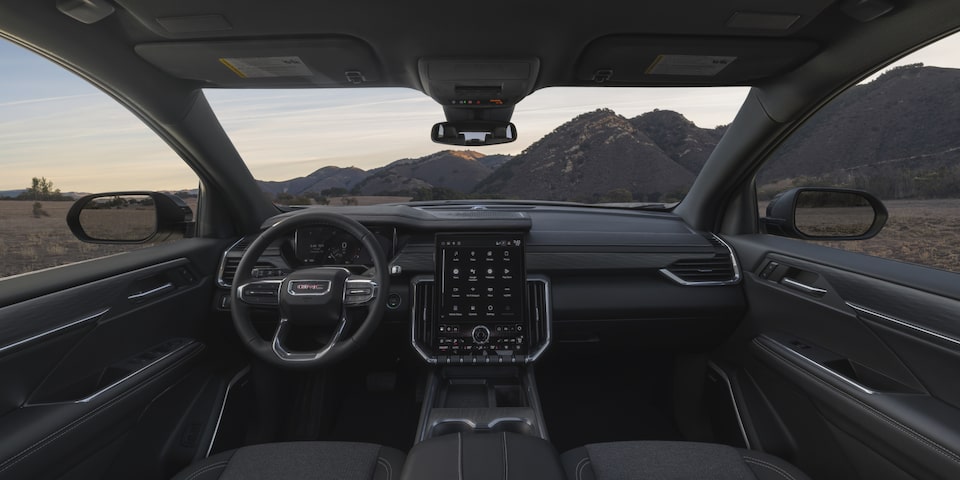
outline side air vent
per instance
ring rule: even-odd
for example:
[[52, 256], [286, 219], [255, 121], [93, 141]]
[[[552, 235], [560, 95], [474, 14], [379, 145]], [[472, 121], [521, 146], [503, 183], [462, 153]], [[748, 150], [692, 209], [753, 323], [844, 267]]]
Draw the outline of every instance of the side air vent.
[[[243, 238], [231, 246], [223, 253], [217, 279], [219, 286], [227, 288], [231, 287], [235, 274], [243, 253], [249, 246], [252, 240], [248, 238]], [[268, 268], [273, 265], [258, 262], [257, 267], [263, 267]]]
[[414, 347], [424, 358], [429, 360], [430, 355], [424, 349], [432, 345], [433, 331], [433, 319], [434, 280], [415, 280], [412, 319], [412, 339]]
[[740, 279], [740, 271], [732, 250], [729, 246], [718, 237], [712, 234], [705, 237], [714, 245], [714, 256], [678, 260], [660, 270], [662, 274], [679, 284], [693, 286], [714, 286], [736, 284]]
[[548, 303], [547, 284], [545, 280], [535, 279], [531, 279], [527, 281], [528, 293], [528, 299], [529, 317], [531, 326], [530, 331], [530, 345], [533, 346], [528, 358], [528, 362], [535, 361], [544, 352], [551, 341], [551, 323], [548, 313], [551, 307]]

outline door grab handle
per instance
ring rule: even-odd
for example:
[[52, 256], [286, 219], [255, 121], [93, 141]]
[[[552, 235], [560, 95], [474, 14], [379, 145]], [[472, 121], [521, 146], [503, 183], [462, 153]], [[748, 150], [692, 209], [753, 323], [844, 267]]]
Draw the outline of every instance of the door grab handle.
[[133, 301], [140, 301], [159, 294], [164, 292], [174, 287], [173, 282], [168, 282], [155, 288], [135, 293], [128, 296], [128, 300]]
[[787, 277], [784, 277], [781, 281], [782, 284], [797, 291], [816, 297], [823, 297], [827, 293], [826, 289], [811, 286], [797, 281]]

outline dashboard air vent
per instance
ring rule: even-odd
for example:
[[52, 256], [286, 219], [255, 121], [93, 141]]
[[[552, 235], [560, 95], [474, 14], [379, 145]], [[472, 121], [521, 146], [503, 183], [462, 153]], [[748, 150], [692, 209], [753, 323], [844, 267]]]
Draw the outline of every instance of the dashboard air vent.
[[[242, 257], [243, 252], [247, 249], [252, 241], [252, 238], [243, 238], [232, 245], [223, 253], [217, 281], [219, 286], [224, 287], [230, 287], [235, 276], [237, 268]], [[258, 262], [257, 267], [263, 267], [268, 268], [273, 265]]]
[[679, 284], [697, 286], [712, 286], [736, 284], [740, 279], [740, 271], [732, 250], [718, 237], [712, 234], [705, 236], [714, 247], [714, 255], [710, 257], [683, 259], [675, 261], [665, 268], [661, 269], [661, 273]]

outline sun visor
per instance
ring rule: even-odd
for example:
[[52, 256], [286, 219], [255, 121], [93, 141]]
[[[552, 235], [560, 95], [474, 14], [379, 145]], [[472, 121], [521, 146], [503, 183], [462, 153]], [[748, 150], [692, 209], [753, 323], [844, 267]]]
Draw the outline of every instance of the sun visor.
[[419, 75], [425, 92], [445, 107], [470, 108], [491, 108], [512, 106], [532, 91], [540, 69], [539, 58], [500, 59], [456, 58], [436, 58], [434, 59], [421, 59], [418, 63]]
[[244, 88], [314, 86], [327, 87], [374, 83], [380, 80], [380, 64], [367, 43], [351, 37], [331, 37], [318, 39], [292, 40], [218, 41], [168, 42], [136, 45], [135, 50], [142, 58], [175, 77], [202, 81], [221, 87]]
[[662, 85], [666, 86], [705, 85], [750, 85], [760, 80], [786, 72], [800, 65], [816, 53], [819, 47], [813, 42], [798, 40], [758, 38], [686, 38], [631, 36], [611, 36], [595, 40], [586, 47], [578, 62], [577, 82], [610, 85]]

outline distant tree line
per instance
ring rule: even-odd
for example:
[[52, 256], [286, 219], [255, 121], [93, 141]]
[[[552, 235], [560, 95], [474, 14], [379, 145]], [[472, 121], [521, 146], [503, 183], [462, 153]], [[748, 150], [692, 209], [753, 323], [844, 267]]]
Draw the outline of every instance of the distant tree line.
[[55, 188], [53, 182], [43, 177], [33, 177], [31, 184], [25, 191], [13, 197], [5, 196], [0, 198], [0, 200], [22, 200], [43, 201], [74, 201], [72, 197], [62, 194], [59, 188]]

